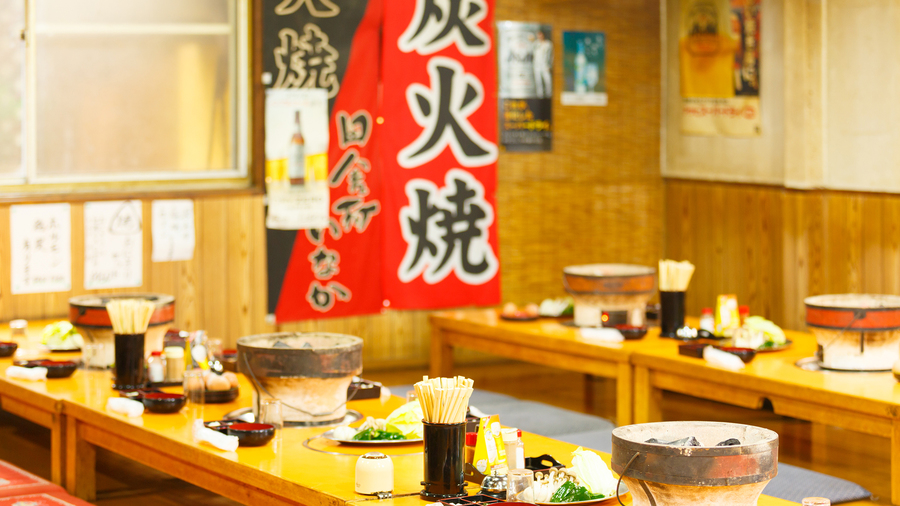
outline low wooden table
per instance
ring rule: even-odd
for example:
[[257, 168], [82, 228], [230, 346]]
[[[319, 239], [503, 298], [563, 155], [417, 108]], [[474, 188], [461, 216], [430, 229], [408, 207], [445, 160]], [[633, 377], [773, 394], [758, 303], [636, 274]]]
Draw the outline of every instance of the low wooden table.
[[666, 390], [752, 409], [761, 409], [767, 400], [777, 414], [889, 438], [891, 442], [891, 467], [892, 503], [900, 506], [900, 386], [890, 373], [815, 372], [800, 369], [794, 364], [800, 359], [813, 356], [817, 348], [814, 335], [798, 332], [785, 332], [793, 344], [790, 349], [774, 353], [758, 353], [753, 361], [740, 371], [732, 371], [710, 366], [704, 360], [678, 355], [678, 342], [669, 341], [656, 346], [643, 348], [632, 355], [635, 383], [634, 389], [635, 423], [659, 421], [661, 392]]
[[631, 354], [640, 349], [656, 346], [662, 342], [657, 333], [652, 333], [642, 339], [617, 343], [609, 343], [583, 338], [577, 328], [562, 325], [562, 320], [546, 318], [526, 322], [503, 320], [496, 309], [479, 309], [438, 312], [431, 315], [431, 376], [451, 376], [453, 368], [453, 348], [464, 348], [523, 361], [616, 380], [616, 420], [619, 425], [632, 424], [632, 383], [633, 367], [630, 360]]
[[[62, 412], [66, 421], [66, 486], [71, 493], [87, 500], [95, 499], [95, 454], [98, 447], [114, 452], [244, 504], [342, 506], [376, 499], [353, 492], [356, 458], [372, 448], [341, 446], [318, 438], [308, 443], [312, 448], [339, 453], [335, 455], [316, 451], [303, 445], [307, 439], [324, 432], [325, 428], [285, 429], [280, 441], [258, 448], [240, 448], [235, 452], [222, 452], [208, 445], [193, 443], [191, 435], [191, 421], [187, 408], [178, 414], [160, 415], [147, 412], [140, 418], [127, 418], [104, 410], [106, 399], [116, 394], [110, 387], [109, 372], [77, 370], [71, 378], [38, 382], [29, 382], [5, 378], [9, 360], [0, 363], [0, 389], [28, 391], [31, 397], [52, 401], [62, 399]], [[404, 506], [423, 506], [429, 503], [419, 498], [423, 468], [422, 444], [378, 448], [392, 457], [395, 470], [394, 498], [377, 504]], [[568, 466], [575, 446], [526, 432], [523, 437], [528, 455], [549, 453]], [[207, 420], [220, 418], [227, 412], [250, 403], [250, 384], [241, 376], [241, 396], [233, 403], [203, 406], [203, 416]], [[402, 398], [394, 397], [386, 401], [376, 400], [352, 401], [349, 406], [368, 415], [383, 417], [404, 402]], [[764, 506], [781, 506], [793, 503], [763, 496], [758, 503]], [[474, 493], [478, 487], [471, 486], [470, 491]], [[609, 455], [601, 454], [608, 463]]]

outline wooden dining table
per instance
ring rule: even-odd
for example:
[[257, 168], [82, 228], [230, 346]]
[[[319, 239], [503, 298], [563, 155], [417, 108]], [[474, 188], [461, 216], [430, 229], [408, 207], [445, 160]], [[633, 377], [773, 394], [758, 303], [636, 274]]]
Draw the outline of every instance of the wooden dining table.
[[[241, 448], [234, 452], [224, 452], [206, 444], [193, 442], [191, 430], [193, 419], [216, 420], [233, 410], [251, 405], [252, 387], [240, 374], [240, 394], [236, 400], [225, 404], [205, 404], [201, 413], [188, 407], [176, 414], [155, 414], [148, 412], [139, 417], [129, 418], [106, 410], [106, 400], [119, 394], [112, 389], [110, 372], [79, 369], [69, 378], [33, 382], [8, 378], [5, 373], [13, 360], [0, 358], [0, 397], [11, 406], [27, 401], [64, 421], [57, 429], [66, 444], [52, 447], [53, 458], [65, 462], [65, 486], [70, 493], [88, 501], [96, 498], [95, 461], [97, 448], [103, 448], [244, 504], [275, 504], [335, 506], [377, 500], [354, 492], [355, 463], [358, 457], [373, 448], [341, 445], [319, 437], [327, 428], [285, 428], [277, 439], [263, 447]], [[395, 473], [393, 499], [379, 500], [379, 504], [424, 505], [430, 503], [419, 497], [423, 472], [422, 444], [414, 443], [377, 448], [392, 457]], [[526, 432], [523, 438], [528, 455], [550, 454], [568, 466], [575, 446]], [[365, 415], [384, 417], [405, 402], [400, 397], [352, 401], [347, 406]], [[780, 506], [793, 503], [763, 496], [758, 504], [765, 506]], [[608, 463], [610, 455], [600, 454]], [[14, 414], [29, 414], [25, 409]], [[470, 492], [479, 488], [470, 484]]]
[[814, 371], [798, 368], [797, 361], [814, 356], [817, 348], [815, 337], [809, 333], [785, 331], [787, 338], [793, 342], [785, 351], [756, 354], [755, 358], [741, 370], [734, 371], [710, 365], [703, 359], [684, 356], [678, 353], [678, 343], [673, 341], [645, 347], [631, 356], [634, 369], [634, 416], [636, 424], [661, 420], [660, 405], [662, 391], [670, 391], [752, 409], [760, 409], [769, 404], [776, 414], [856, 431], [889, 439], [891, 451], [891, 497], [893, 505], [900, 505], [900, 385], [890, 372], [862, 372]]
[[641, 349], [654, 346], [666, 340], [658, 338], [658, 333], [651, 333], [641, 339], [614, 343], [583, 337], [577, 328], [566, 325], [566, 319], [542, 318], [531, 321], [504, 320], [497, 309], [469, 309], [436, 312], [431, 315], [431, 341], [430, 372], [432, 376], [451, 376], [454, 367], [453, 348], [462, 348], [527, 362], [616, 380], [616, 422], [620, 425], [631, 424], [633, 419], [633, 368], [630, 358], [633, 353]]

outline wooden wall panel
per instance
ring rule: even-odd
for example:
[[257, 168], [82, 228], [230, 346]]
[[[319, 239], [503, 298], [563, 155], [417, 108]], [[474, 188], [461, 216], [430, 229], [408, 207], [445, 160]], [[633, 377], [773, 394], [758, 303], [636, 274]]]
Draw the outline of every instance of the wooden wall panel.
[[[630, 262], [654, 265], [662, 254], [663, 184], [659, 172], [660, 108], [659, 3], [655, 0], [497, 0], [496, 20], [540, 21], [552, 25], [555, 48], [553, 151], [546, 153], [501, 153], [498, 165], [497, 215], [503, 301], [528, 302], [562, 294], [561, 269], [568, 264], [594, 262]], [[204, 328], [229, 344], [242, 335], [277, 329], [265, 323], [266, 299], [265, 243], [262, 196], [216, 196], [195, 198], [197, 244], [194, 259], [188, 262], [150, 263], [149, 201], [145, 202], [145, 290], [172, 293], [177, 299], [177, 326], [188, 329]], [[364, 363], [368, 369], [426, 364], [428, 358], [429, 328], [426, 311], [387, 311], [377, 315], [337, 319], [324, 319], [280, 325], [278, 330], [347, 332], [364, 338]], [[610, 103], [608, 107], [564, 107], [557, 101], [562, 83], [562, 30], [605, 31], [607, 39], [607, 81]], [[65, 317], [68, 296], [83, 293], [81, 276], [83, 257], [82, 204], [73, 202], [73, 289], [71, 293], [10, 296], [8, 268], [0, 269], [0, 322], [16, 318]], [[0, 259], [6, 266], [9, 253], [8, 206], [0, 206]], [[476, 354], [461, 353], [461, 360], [475, 360]]]
[[775, 187], [680, 180], [666, 180], [667, 218], [666, 254], [671, 258], [692, 260], [698, 267], [687, 295], [688, 313], [697, 315], [702, 307], [712, 307], [719, 293], [737, 293], [740, 304], [749, 304], [752, 314], [763, 315], [788, 328], [805, 330], [804, 298], [819, 294], [853, 292], [900, 294], [900, 196], [848, 192], [791, 190]]

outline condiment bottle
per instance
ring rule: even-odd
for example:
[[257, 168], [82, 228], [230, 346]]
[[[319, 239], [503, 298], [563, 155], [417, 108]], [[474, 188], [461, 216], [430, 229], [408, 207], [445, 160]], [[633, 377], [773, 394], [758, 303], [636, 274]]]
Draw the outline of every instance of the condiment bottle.
[[708, 307], [701, 310], [701, 315], [699, 325], [700, 329], [706, 330], [711, 333], [715, 333], [715, 319], [713, 313], [713, 309]]
[[745, 322], [746, 318], [750, 316], [750, 311], [749, 306], [745, 305], [740, 305], [738, 308], [740, 325], [742, 326]]
[[477, 432], [467, 432], [465, 438], [465, 463], [474, 464], [474, 459], [475, 451], [477, 444]]
[[502, 429], [504, 445], [507, 457], [507, 462], [509, 469], [524, 469], [525, 464], [524, 459], [524, 444], [521, 439], [521, 430], [514, 428]]
[[162, 352], [158, 351], [153, 351], [147, 362], [148, 376], [150, 383], [161, 383], [165, 382], [166, 376], [166, 359], [162, 356]]
[[166, 382], [179, 382], [183, 381], [183, 376], [185, 368], [184, 359], [184, 348], [177, 346], [170, 346], [165, 348], [166, 366]]

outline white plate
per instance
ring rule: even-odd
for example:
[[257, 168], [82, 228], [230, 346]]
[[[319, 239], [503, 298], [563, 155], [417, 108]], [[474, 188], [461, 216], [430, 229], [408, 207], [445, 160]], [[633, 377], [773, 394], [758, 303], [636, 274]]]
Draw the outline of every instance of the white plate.
[[368, 445], [379, 446], [403, 444], [422, 443], [423, 439], [422, 438], [397, 440], [356, 440], [336, 439], [333, 435], [334, 429], [331, 429], [322, 434], [323, 438], [343, 444], [354, 445]]
[[[611, 496], [606, 498], [583, 501], [560, 503], [540, 502], [535, 504], [538, 506], [550, 506], [573, 505], [585, 505], [594, 504], [598, 505], [611, 504], [617, 504], [616, 495]], [[628, 491], [628, 489], [624, 483], [621, 483], [619, 489], [619, 495], [624, 496]]]

